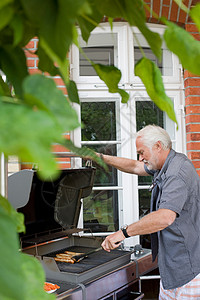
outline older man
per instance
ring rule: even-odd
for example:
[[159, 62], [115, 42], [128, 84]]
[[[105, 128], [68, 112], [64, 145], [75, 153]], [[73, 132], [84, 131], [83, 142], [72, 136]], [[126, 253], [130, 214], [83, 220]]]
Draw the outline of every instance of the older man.
[[153, 125], [148, 125], [137, 133], [136, 142], [136, 146], [139, 157], [139, 161], [105, 155], [101, 156], [107, 164], [125, 172], [145, 176], [149, 175], [153, 176], [151, 203], [151, 212], [140, 220], [106, 237], [101, 246], [107, 251], [114, 249], [118, 246], [117, 242], [121, 241], [128, 237], [138, 235], [151, 234], [153, 261], [158, 254], [158, 264], [161, 277], [160, 294], [160, 299], [200, 299], [200, 179], [191, 161], [183, 154], [175, 152], [172, 148], [172, 143], [168, 134], [163, 128]]

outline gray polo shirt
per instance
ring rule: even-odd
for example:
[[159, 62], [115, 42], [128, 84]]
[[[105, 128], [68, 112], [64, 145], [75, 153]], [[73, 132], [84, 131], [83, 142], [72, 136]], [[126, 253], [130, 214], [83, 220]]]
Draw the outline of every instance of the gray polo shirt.
[[[179, 287], [187, 283], [200, 273], [200, 179], [191, 161], [183, 154], [171, 150], [161, 170], [159, 171], [149, 171], [145, 165], [145, 171], [154, 177], [154, 181], [158, 188], [158, 192], [156, 201], [155, 210], [162, 208], [165, 209], [169, 209], [177, 213], [177, 217], [173, 223], [173, 224], [158, 233], [158, 264], [162, 282], [165, 289], [171, 289]], [[151, 206], [153, 209], [153, 194], [152, 192]]]

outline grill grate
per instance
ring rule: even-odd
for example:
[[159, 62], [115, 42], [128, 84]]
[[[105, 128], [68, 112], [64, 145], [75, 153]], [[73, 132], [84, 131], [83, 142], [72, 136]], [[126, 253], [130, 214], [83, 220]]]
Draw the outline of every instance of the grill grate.
[[[87, 257], [80, 261], [80, 262], [73, 264], [62, 262], [56, 262], [60, 271], [62, 272], [66, 272], [79, 274], [106, 263], [110, 262], [115, 259], [120, 259], [118, 258], [126, 255], [131, 253], [127, 251], [115, 250], [113, 250], [109, 253], [103, 250], [103, 249], [95, 253], [91, 254]], [[86, 253], [94, 249], [92, 248], [76, 246], [75, 246], [67, 248], [61, 250], [49, 253], [45, 256], [51, 257], [55, 257], [57, 253], [62, 253], [65, 251], [71, 251], [79, 253]]]

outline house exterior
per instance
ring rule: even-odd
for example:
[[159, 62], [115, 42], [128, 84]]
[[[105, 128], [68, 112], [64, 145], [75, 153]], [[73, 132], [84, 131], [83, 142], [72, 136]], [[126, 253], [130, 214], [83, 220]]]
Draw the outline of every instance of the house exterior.
[[[84, 129], [79, 128], [73, 132], [65, 132], [66, 138], [71, 139], [78, 147], [83, 145], [102, 153], [137, 159], [134, 134], [142, 127], [150, 123], [158, 124], [166, 129], [170, 135], [173, 142], [173, 147], [176, 151], [185, 153], [193, 163], [200, 177], [200, 78], [187, 70], [183, 70], [177, 57], [168, 51], [165, 45], [162, 46], [162, 62], [157, 62], [147, 43], [136, 28], [130, 28], [128, 24], [122, 20], [115, 20], [112, 33], [106, 20], [101, 23], [101, 27], [94, 30], [87, 44], [80, 37], [79, 41], [88, 57], [98, 63], [113, 64], [123, 72], [119, 87], [127, 91], [130, 96], [129, 104], [122, 104], [119, 95], [109, 93], [104, 83], [100, 80], [76, 47], [72, 46], [70, 53], [71, 73], [71, 79], [75, 81], [78, 88], [81, 105], [73, 104], [81, 120], [85, 125]], [[91, 196], [84, 200], [79, 225], [90, 228], [97, 235], [104, 235], [114, 231], [124, 224], [130, 224], [149, 212], [149, 204], [150, 194], [148, 190], [152, 178], [139, 177], [122, 173], [110, 168], [106, 175], [101, 169], [97, 170], [94, 188]], [[138, 42], [143, 46], [145, 55], [156, 62], [162, 73], [166, 92], [173, 102], [179, 126], [178, 130], [173, 122], [151, 102], [142, 83], [134, 74], [134, 63], [141, 58]], [[146, 2], [159, 16], [163, 16], [184, 28], [198, 40], [200, 40], [200, 35], [196, 27], [188, 15], [179, 8], [173, 0], [147, 0]], [[57, 155], [60, 168], [81, 167], [85, 163], [79, 158], [65, 157], [70, 152], [59, 145], [54, 145], [53, 150]], [[27, 60], [30, 73], [40, 72], [37, 67], [38, 59], [33, 53], [37, 48], [38, 39], [36, 38], [31, 40], [27, 46]], [[165, 27], [157, 21], [148, 10], [146, 14], [148, 25], [153, 31], [162, 34]], [[128, 246], [139, 242], [148, 243], [148, 238], [144, 237], [133, 237], [125, 242]], [[54, 79], [58, 87], [67, 95], [67, 91], [61, 79], [57, 75]], [[197, 1], [188, 0], [184, 2], [190, 9]]]

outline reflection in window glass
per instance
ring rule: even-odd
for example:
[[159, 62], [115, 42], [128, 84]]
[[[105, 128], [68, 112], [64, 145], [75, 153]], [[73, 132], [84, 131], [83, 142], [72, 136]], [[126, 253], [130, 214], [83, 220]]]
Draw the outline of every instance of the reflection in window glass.
[[[96, 171], [94, 183], [94, 190], [88, 197], [83, 199], [83, 219], [85, 228], [90, 228], [92, 232], [110, 232], [118, 230], [119, 226], [118, 211], [118, 190], [107, 190], [108, 187], [117, 186], [118, 184], [117, 175], [117, 171], [115, 168], [108, 166], [108, 171], [93, 162], [93, 166], [96, 167]], [[81, 118], [83, 125], [81, 132], [82, 141], [82, 145], [85, 145], [96, 152], [115, 156], [117, 155], [116, 132], [116, 102], [112, 101], [104, 102], [97, 101], [95, 102], [81, 102]], [[107, 141], [112, 141], [113, 144], [107, 143]], [[87, 142], [95, 142], [88, 145]], [[101, 190], [95, 190], [99, 186]], [[85, 165], [85, 161], [83, 159], [83, 165]]]
[[[154, 62], [158, 67], [160, 69], [162, 76], [163, 74], [163, 64], [162, 59], [160, 62], [158, 59], [154, 54], [151, 49], [152, 48], [149, 48], [143, 47], [143, 50], [147, 58]], [[135, 65], [142, 57], [143, 59], [143, 54], [141, 52], [139, 47], [134, 47], [134, 53]]]
[[84, 127], [81, 132], [82, 134], [82, 141], [111, 141], [116, 140], [116, 121], [115, 102], [82, 102], [81, 105], [81, 119]]
[[[82, 48], [87, 57], [96, 64], [109, 65], [114, 65], [114, 47], [110, 46], [111, 47], [86, 47]], [[80, 72], [80, 76], [97, 76], [96, 72], [92, 65], [91, 64], [81, 52], [80, 53], [80, 59], [79, 64]]]
[[140, 59], [143, 57], [140, 50], [138, 46], [138, 41], [142, 47], [146, 57], [151, 60], [157, 65], [160, 70], [162, 75], [165, 76], [173, 76], [173, 65], [172, 54], [167, 48], [165, 44], [166, 43], [163, 43], [162, 48], [162, 56], [161, 60], [158, 60], [151, 50], [146, 40], [142, 34], [140, 33], [135, 33], [133, 37], [134, 43], [134, 55], [135, 63]]
[[[150, 212], [150, 207], [151, 191], [150, 193], [148, 189], [144, 189], [146, 190], [139, 190], [139, 214], [140, 218], [144, 217], [146, 215]], [[145, 248], [149, 248], [151, 247], [150, 236], [151, 235], [141, 235], [140, 238], [140, 244]], [[152, 178], [151, 175], [150, 178]]]
[[151, 192], [147, 189], [143, 190], [139, 190], [139, 214], [140, 218], [144, 217], [146, 215], [150, 212], [150, 206]]
[[158, 125], [162, 127], [164, 126], [164, 122], [163, 113], [152, 101], [136, 101], [136, 117], [137, 131], [150, 124], [154, 124]]
[[98, 190], [91, 193], [89, 197], [83, 199], [84, 205], [83, 211], [84, 217], [84, 228], [90, 228], [92, 232], [110, 232], [118, 230], [119, 226], [118, 211], [118, 192], [110, 190]]
[[[96, 167], [96, 171], [94, 183], [94, 186], [117, 186], [117, 172], [116, 168], [115, 168], [108, 166], [108, 170], [103, 169], [93, 162], [93, 166]], [[110, 155], [115, 156], [116, 156], [116, 145], [100, 145], [96, 146], [88, 146], [88, 147], [96, 152]], [[85, 165], [85, 161], [83, 159], [83, 165]]]

